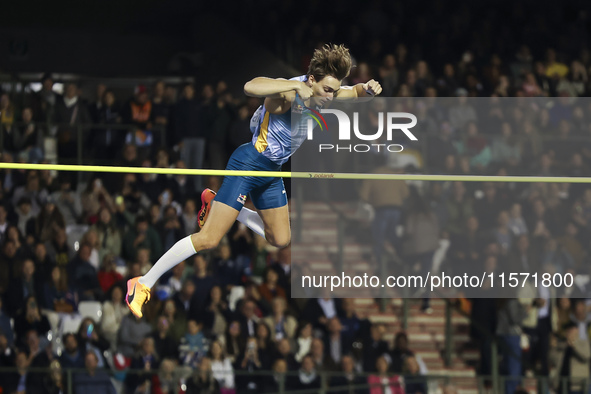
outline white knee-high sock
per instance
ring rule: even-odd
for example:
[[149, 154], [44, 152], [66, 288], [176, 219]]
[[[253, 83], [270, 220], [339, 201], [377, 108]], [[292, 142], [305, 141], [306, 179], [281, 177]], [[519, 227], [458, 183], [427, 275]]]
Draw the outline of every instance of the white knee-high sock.
[[251, 210], [247, 208], [242, 208], [239, 213], [237, 220], [245, 225], [253, 231], [264, 238], [265, 238], [264, 224], [259, 214], [255, 211]]
[[148, 272], [138, 280], [140, 283], [150, 288], [152, 288], [159, 278], [166, 272], [196, 253], [195, 249], [191, 240], [191, 236], [187, 236], [176, 243], [165, 253], [160, 258]]

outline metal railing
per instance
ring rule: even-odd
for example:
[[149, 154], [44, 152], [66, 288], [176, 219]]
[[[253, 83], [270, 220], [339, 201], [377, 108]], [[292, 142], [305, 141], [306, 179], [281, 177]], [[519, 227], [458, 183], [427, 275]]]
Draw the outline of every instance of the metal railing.
[[[299, 381], [299, 371], [291, 371], [276, 374], [269, 370], [248, 371], [234, 370], [232, 374], [239, 389], [249, 381], [257, 382], [261, 387], [273, 379], [275, 388], [271, 392], [259, 387], [259, 393], [291, 394], [322, 394], [358, 392], [366, 393], [377, 387], [398, 386], [404, 387], [413, 384], [420, 384], [427, 387], [427, 393], [435, 393], [446, 387], [458, 389], [475, 389], [480, 393], [508, 394], [507, 387], [509, 383], [514, 382], [513, 386], [546, 393], [551, 389], [558, 394], [569, 394], [573, 389], [587, 393], [590, 386], [590, 377], [577, 378], [537, 376], [533, 377], [513, 376], [481, 376], [459, 375], [455, 376], [445, 375], [418, 375], [363, 373], [354, 373], [355, 380], [351, 379], [348, 385], [335, 385], [333, 378], [348, 376], [342, 372], [317, 372], [318, 379], [314, 382], [321, 388], [295, 389]], [[101, 378], [94, 385], [104, 385], [104, 392], [108, 392], [110, 385], [117, 393], [124, 394], [133, 392], [128, 389], [131, 378], [152, 380], [152, 376], [160, 374], [160, 370], [132, 370], [114, 371], [106, 369], [96, 369], [94, 373]], [[62, 378], [62, 389], [65, 394], [75, 394], [80, 381], [88, 382], [88, 371], [84, 369], [73, 369], [66, 368], [58, 370]], [[176, 386], [172, 392], [185, 392], [191, 379], [199, 374], [199, 369], [192, 370], [186, 367], [177, 367], [171, 375]], [[46, 384], [51, 382], [52, 368], [25, 368], [26, 374], [34, 376], [34, 384]], [[0, 392], [7, 392], [10, 378], [20, 373], [17, 368], [0, 367]], [[379, 383], [369, 383], [369, 377], [392, 378]]]

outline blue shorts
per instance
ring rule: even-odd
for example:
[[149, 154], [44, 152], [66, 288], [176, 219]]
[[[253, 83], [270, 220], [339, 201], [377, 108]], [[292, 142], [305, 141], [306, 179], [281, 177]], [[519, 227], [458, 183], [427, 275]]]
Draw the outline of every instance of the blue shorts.
[[[248, 195], [257, 209], [262, 210], [282, 207], [287, 205], [287, 196], [282, 178], [278, 177], [226, 176], [214, 200], [221, 202], [239, 211], [241, 210], [246, 201]], [[252, 143], [249, 142], [242, 145], [235, 150], [231, 156], [226, 168], [228, 170], [255, 171], [280, 171], [282, 166], [273, 162], [257, 151]]]

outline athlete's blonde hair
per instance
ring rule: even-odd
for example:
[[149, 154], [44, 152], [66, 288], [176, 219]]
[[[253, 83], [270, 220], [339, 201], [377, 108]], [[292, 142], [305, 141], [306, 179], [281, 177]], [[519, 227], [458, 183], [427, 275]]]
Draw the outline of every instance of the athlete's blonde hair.
[[321, 48], [316, 49], [310, 62], [307, 76], [313, 75], [317, 82], [328, 76], [332, 76], [338, 80], [342, 80], [349, 75], [352, 63], [351, 57], [348, 49], [344, 45], [326, 44]]

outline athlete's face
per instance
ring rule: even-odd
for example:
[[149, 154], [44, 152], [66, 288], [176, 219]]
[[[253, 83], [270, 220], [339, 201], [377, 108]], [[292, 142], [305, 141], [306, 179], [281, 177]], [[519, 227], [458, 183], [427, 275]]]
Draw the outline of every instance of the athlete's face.
[[317, 98], [318, 104], [322, 106], [334, 98], [335, 95], [341, 86], [341, 81], [331, 76], [327, 76], [322, 79], [317, 81], [312, 74], [309, 78], [309, 82], [311, 87], [313, 91], [313, 97]]

